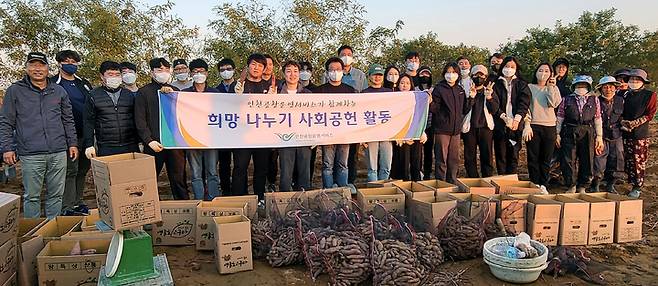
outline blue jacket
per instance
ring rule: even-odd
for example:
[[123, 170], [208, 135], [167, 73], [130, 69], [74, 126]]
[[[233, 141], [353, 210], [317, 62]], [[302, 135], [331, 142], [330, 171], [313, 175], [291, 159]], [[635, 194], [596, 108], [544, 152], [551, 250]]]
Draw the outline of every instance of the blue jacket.
[[49, 81], [45, 89], [40, 90], [32, 84], [26, 75], [22, 80], [13, 83], [6, 91], [0, 116], [0, 151], [6, 152], [15, 150], [19, 156], [24, 155], [50, 154], [65, 151], [70, 147], [77, 146], [77, 139], [71, 104], [64, 88], [53, 82]]

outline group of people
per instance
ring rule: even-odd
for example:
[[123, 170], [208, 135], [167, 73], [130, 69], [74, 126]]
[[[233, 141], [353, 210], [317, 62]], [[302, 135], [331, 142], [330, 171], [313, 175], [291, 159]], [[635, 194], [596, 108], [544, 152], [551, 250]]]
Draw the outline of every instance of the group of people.
[[[0, 119], [0, 147], [4, 163], [11, 165], [21, 161], [23, 177], [25, 217], [41, 217], [40, 196], [45, 181], [46, 191], [45, 214], [49, 219], [61, 214], [75, 215], [89, 212], [82, 198], [91, 158], [130, 152], [142, 152], [154, 156], [158, 175], [165, 165], [173, 197], [178, 200], [190, 199], [187, 181], [188, 163], [193, 199], [208, 200], [221, 195], [244, 195], [248, 193], [248, 166], [253, 159], [253, 191], [262, 201], [266, 191], [279, 191], [314, 189], [313, 176], [318, 147], [322, 155], [322, 188], [355, 186], [359, 149], [365, 148], [368, 181], [395, 179], [418, 181], [434, 178], [455, 183], [460, 165], [461, 139], [463, 143], [464, 165], [468, 177], [486, 177], [494, 175], [494, 157], [496, 174], [517, 174], [519, 154], [522, 144], [526, 144], [529, 178], [546, 193], [551, 165], [560, 162], [565, 185], [573, 192], [598, 191], [602, 181], [610, 193], [625, 170], [632, 188], [629, 196], [640, 197], [648, 153], [649, 124], [656, 111], [656, 94], [645, 87], [650, 81], [643, 69], [622, 69], [601, 78], [596, 85], [590, 76], [580, 74], [569, 80], [569, 62], [562, 58], [537, 65], [530, 81], [524, 79], [517, 58], [496, 53], [490, 57], [488, 68], [481, 64], [473, 66], [467, 57], [461, 57], [446, 64], [434, 84], [430, 67], [421, 65], [421, 56], [416, 52], [407, 53], [404, 68], [373, 64], [364, 72], [354, 67], [354, 49], [346, 45], [338, 48], [336, 56], [326, 60], [319, 85], [313, 82], [313, 66], [308, 62], [285, 61], [281, 66], [282, 78], [277, 80], [272, 56], [257, 53], [248, 56], [246, 68], [238, 76], [234, 61], [224, 58], [216, 65], [222, 81], [214, 87], [208, 83], [209, 64], [202, 59], [169, 61], [160, 57], [149, 60], [151, 81], [138, 88], [136, 64], [126, 62], [104, 61], [98, 69], [101, 86], [94, 87], [76, 74], [82, 58], [76, 51], [66, 50], [57, 53], [58, 74], [49, 78], [49, 57], [39, 52], [28, 53], [24, 77], [6, 89]], [[427, 91], [431, 96], [427, 128], [418, 140], [278, 148], [207, 149], [199, 150], [165, 149], [160, 142], [158, 91], [175, 91], [243, 94], [370, 93], [401, 91]]]

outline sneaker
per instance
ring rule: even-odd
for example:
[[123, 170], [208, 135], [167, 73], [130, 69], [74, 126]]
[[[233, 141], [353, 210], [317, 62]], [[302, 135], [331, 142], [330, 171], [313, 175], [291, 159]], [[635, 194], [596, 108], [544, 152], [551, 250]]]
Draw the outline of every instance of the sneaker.
[[543, 195], [547, 195], [550, 193], [547, 190], [546, 186], [544, 185], [540, 185], [541, 194]]
[[600, 182], [601, 181], [597, 178], [594, 178], [591, 183], [590, 188], [590, 192], [599, 192]]
[[576, 186], [573, 186], [569, 188], [566, 192], [567, 193], [576, 193]]
[[78, 216], [81, 214], [79, 213], [78, 213], [73, 210], [66, 210], [61, 213], [62, 216]]
[[639, 198], [641, 194], [641, 192], [639, 188], [634, 187], [631, 192], [629, 192], [628, 196], [635, 199]]
[[276, 186], [274, 184], [270, 184], [267, 186], [267, 190], [265, 191], [270, 192], [275, 192], [276, 190]]
[[614, 185], [615, 184], [611, 182], [608, 182], [607, 186], [606, 184], [606, 192], [614, 194], [618, 194], [618, 193], [615, 188]]
[[358, 192], [356, 192], [356, 187], [352, 184], [348, 184], [347, 187], [349, 187], [351, 191], [351, 194], [354, 195]]
[[73, 209], [73, 211], [81, 214], [88, 215], [89, 215], [89, 209], [87, 205], [83, 204], [76, 206]]
[[581, 194], [585, 194], [587, 193], [586, 190], [588, 188], [584, 187], [578, 187], [577, 190], [577, 192]]

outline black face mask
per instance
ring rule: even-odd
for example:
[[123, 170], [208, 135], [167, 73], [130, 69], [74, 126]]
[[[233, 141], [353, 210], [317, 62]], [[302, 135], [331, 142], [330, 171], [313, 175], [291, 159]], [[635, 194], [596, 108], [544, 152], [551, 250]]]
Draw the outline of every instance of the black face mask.
[[494, 64], [496, 65], [492, 65], [491, 68], [493, 73], [496, 74], [498, 73], [496, 72], [500, 69], [500, 65], [498, 64]]
[[472, 77], [472, 80], [476, 86], [481, 86], [485, 84], [486, 79], [481, 78], [476, 76], [477, 77]]
[[431, 84], [431, 78], [429, 77], [421, 76], [423, 77], [419, 77], [419, 80], [420, 84]]

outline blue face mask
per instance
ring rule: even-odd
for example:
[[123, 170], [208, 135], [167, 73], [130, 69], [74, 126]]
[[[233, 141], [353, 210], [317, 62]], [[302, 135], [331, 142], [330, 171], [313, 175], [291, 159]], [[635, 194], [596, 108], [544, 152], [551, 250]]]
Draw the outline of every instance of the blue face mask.
[[74, 64], [62, 64], [61, 67], [62, 70], [67, 73], [72, 75], [76, 73], [78, 69], [78, 66]]

